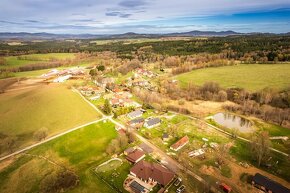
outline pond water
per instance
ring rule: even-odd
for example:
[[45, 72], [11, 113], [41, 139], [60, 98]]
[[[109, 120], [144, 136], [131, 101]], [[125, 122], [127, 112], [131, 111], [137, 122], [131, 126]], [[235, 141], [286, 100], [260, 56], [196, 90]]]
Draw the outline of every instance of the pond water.
[[213, 120], [220, 125], [230, 129], [237, 129], [241, 132], [247, 133], [249, 132], [253, 132], [254, 130], [252, 127], [252, 123], [248, 120], [242, 117], [235, 115], [227, 113], [218, 113], [213, 116]]

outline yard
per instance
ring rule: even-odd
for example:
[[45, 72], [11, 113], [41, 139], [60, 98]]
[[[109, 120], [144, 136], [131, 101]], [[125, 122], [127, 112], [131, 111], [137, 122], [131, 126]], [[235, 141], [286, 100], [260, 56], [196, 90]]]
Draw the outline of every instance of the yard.
[[[99, 123], [90, 125], [68, 134], [35, 148], [27, 153], [34, 155], [43, 156], [65, 168], [72, 170], [79, 176], [80, 182], [76, 188], [69, 190], [73, 193], [94, 192], [115, 192], [103, 183], [104, 182], [97, 177], [94, 172], [94, 168], [108, 159], [105, 150], [110, 141], [117, 136], [117, 134], [112, 123], [109, 122], [105, 123], [101, 122]], [[5, 193], [22, 192], [39, 192], [39, 185], [45, 176], [49, 173], [60, 169], [59, 166], [56, 166], [44, 160], [26, 155], [20, 155], [16, 160], [0, 171], [0, 182], [1, 192]]]
[[[15, 140], [15, 146], [13, 147], [13, 151], [20, 148], [37, 142], [33, 135], [37, 131], [44, 128], [47, 132], [48, 137], [69, 129], [98, 119], [100, 115], [84, 101], [81, 98], [78, 94], [73, 92], [64, 85], [51, 85], [41, 84], [31, 88], [25, 88], [15, 91], [11, 91], [0, 95], [0, 115], [1, 119], [0, 130], [0, 138], [3, 140], [8, 137]], [[7, 149], [1, 152], [1, 154], [7, 153]]]
[[278, 89], [284, 89], [288, 87], [290, 83], [290, 64], [251, 64], [247, 65], [243, 64], [244, 65], [233, 66], [219, 67], [215, 67], [196, 70], [176, 76], [175, 78], [181, 82], [179, 83], [183, 86], [190, 82], [197, 85], [201, 85], [207, 82], [211, 81], [219, 83], [223, 87], [227, 88], [236, 87], [240, 87], [250, 91], [257, 91], [262, 89], [266, 87], [270, 87]]

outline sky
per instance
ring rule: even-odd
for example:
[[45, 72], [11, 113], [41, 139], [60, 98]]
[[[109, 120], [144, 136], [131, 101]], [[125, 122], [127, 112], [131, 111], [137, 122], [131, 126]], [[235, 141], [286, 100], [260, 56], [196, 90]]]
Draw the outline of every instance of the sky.
[[159, 33], [182, 32], [195, 30], [206, 31], [223, 31], [232, 30], [238, 32], [262, 32], [281, 33], [290, 32], [290, 0], [0, 0], [0, 32], [33, 32], [31, 33], [43, 32], [61, 34], [114, 34], [130, 32], [141, 33]]

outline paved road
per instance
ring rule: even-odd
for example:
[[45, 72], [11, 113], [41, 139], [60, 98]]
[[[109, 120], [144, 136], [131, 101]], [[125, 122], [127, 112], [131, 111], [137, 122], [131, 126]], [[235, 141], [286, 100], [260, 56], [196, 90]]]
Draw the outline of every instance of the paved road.
[[[142, 142], [144, 143], [153, 149], [153, 151], [157, 153], [162, 157], [163, 163], [165, 165], [169, 168], [176, 172], [178, 170], [184, 171], [200, 182], [207, 185], [208, 183], [199, 176], [193, 172], [188, 169], [187, 169], [171, 157], [168, 155], [158, 147], [149, 142], [148, 140], [140, 135], [134, 130], [132, 130], [134, 135]], [[82, 98], [89, 104], [98, 112], [105, 118], [107, 119], [116, 125], [122, 128], [126, 129], [128, 127], [113, 119], [112, 116], [107, 116], [102, 112], [94, 105], [87, 99], [81, 95], [82, 94], [78, 92], [80, 91], [74, 90], [79, 93]], [[214, 192], [219, 192], [216, 188], [212, 187], [211, 186], [211, 190]]]

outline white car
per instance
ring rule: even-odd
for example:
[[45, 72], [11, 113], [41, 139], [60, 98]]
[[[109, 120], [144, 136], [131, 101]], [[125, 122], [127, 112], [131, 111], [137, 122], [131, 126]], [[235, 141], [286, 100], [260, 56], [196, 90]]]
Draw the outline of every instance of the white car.
[[183, 185], [179, 187], [176, 191], [176, 193], [181, 193], [185, 191], [185, 186]]

